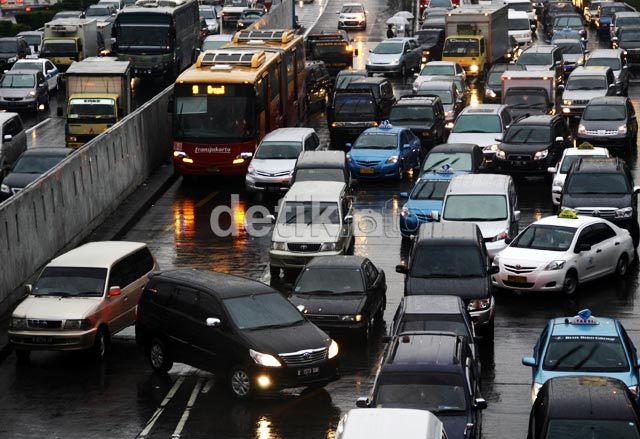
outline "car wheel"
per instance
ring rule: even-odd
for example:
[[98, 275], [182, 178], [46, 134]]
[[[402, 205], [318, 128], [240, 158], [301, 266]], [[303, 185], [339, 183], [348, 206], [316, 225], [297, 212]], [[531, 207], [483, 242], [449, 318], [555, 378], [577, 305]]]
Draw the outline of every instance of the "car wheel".
[[244, 368], [238, 366], [234, 366], [231, 370], [228, 377], [229, 381], [229, 389], [234, 397], [241, 399], [248, 399], [251, 395], [253, 391], [253, 388], [250, 377]]
[[150, 344], [148, 353], [149, 359], [151, 366], [155, 371], [160, 372], [168, 372], [171, 368], [173, 366], [173, 362], [170, 354], [164, 342], [158, 338], [154, 338]]
[[102, 326], [98, 331], [95, 338], [94, 345], [92, 349], [92, 354], [95, 360], [100, 361], [104, 360], [107, 357], [109, 349], [109, 340], [108, 331]]
[[625, 275], [628, 269], [628, 258], [626, 254], [627, 253], [623, 253], [618, 260], [615, 272], [617, 276], [622, 277]]
[[16, 356], [19, 363], [25, 363], [29, 362], [30, 358], [31, 351], [30, 350], [22, 349], [15, 349]]
[[578, 280], [575, 272], [571, 271], [567, 273], [563, 282], [563, 290], [562, 290], [565, 295], [570, 296], [574, 294], [577, 288], [578, 284]]

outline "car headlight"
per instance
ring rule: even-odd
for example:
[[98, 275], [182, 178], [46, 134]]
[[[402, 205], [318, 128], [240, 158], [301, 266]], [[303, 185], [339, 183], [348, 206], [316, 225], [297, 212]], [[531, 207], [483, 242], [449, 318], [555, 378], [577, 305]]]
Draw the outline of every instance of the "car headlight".
[[249, 354], [256, 364], [267, 367], [281, 367], [281, 364], [278, 359], [271, 355], [258, 352], [250, 349]]
[[578, 131], [577, 129], [578, 134], [586, 134], [586, 127], [582, 124], [581, 123], [578, 127]]
[[542, 384], [536, 383], [534, 383], [532, 389], [532, 401], [535, 401], [540, 390], [542, 386]]
[[339, 18], [340, 20], [344, 20], [345, 18], [345, 16], [344, 15], [340, 15]]
[[563, 269], [566, 261], [562, 260], [554, 260], [549, 263], [545, 266], [544, 270], [549, 271], [551, 271]]
[[505, 151], [502, 150], [498, 148], [495, 152], [495, 156], [500, 159], [506, 159], [506, 155]]
[[454, 114], [454, 112], [453, 110], [449, 110], [445, 112], [445, 119], [448, 119], [453, 118]]
[[627, 133], [627, 125], [620, 125], [622, 126], [618, 127], [618, 134], [623, 134], [623, 135]]
[[338, 243], [334, 242], [328, 242], [326, 243], [322, 243], [321, 248], [320, 246], [320, 251], [337, 251], [338, 249]]
[[395, 65], [399, 64], [400, 60], [399, 59], [394, 59], [396, 60], [392, 60], [390, 63], [391, 65]]
[[27, 327], [27, 322], [26, 318], [18, 318], [12, 317], [10, 323], [10, 327], [13, 329], [26, 329]]
[[470, 71], [473, 72], [478, 72], [479, 68], [480, 67], [476, 64], [472, 64], [470, 67]]
[[36, 96], [36, 92], [34, 91], [29, 91], [28, 95], [34, 97]]
[[337, 343], [333, 340], [331, 340], [331, 342], [330, 346], [328, 350], [328, 358], [331, 359], [337, 356], [339, 352], [339, 348]]
[[271, 246], [272, 250], [286, 251], [287, 247], [285, 242], [281, 242], [273, 241]]
[[361, 322], [363, 318], [363, 315], [361, 314], [357, 314], [355, 315], [345, 315], [341, 316], [341, 320], [344, 321]]
[[69, 330], [82, 330], [87, 329], [90, 327], [90, 323], [88, 319], [78, 319], [74, 320], [66, 320], [65, 322], [64, 329]]
[[392, 156], [390, 156], [386, 161], [386, 163], [393, 164], [397, 163], [398, 159], [398, 156], [396, 155]]
[[496, 152], [499, 150], [499, 145], [497, 144], [493, 144], [485, 148], [489, 150], [489, 151]]
[[492, 89], [486, 88], [485, 92], [485, 96], [491, 98], [495, 98], [497, 96], [495, 92]]
[[351, 162], [352, 160], [351, 154], [349, 153], [347, 153], [346, 156], [348, 162]]
[[548, 149], [547, 149], [540, 151], [536, 152], [533, 158], [534, 160], [538, 160], [545, 159], [548, 155]]
[[255, 175], [256, 173], [255, 168], [251, 165], [249, 165], [248, 170], [247, 169], [248, 174]]
[[0, 192], [5, 193], [10, 193], [11, 191], [9, 186], [5, 184], [1, 184], [0, 187]]
[[491, 298], [487, 298], [483, 299], [480, 299], [472, 300], [467, 307], [468, 311], [475, 311], [484, 310], [489, 308], [491, 304]]
[[412, 214], [409, 208], [405, 207], [404, 207], [401, 209], [401, 213], [400, 213], [402, 217], [406, 217]]
[[572, 100], [568, 99], [564, 100], [563, 101], [563, 105], [567, 105], [568, 106], [572, 105]]
[[632, 217], [633, 213], [633, 208], [631, 207], [624, 207], [626, 208], [617, 209], [615, 213], [617, 218], [628, 218]]

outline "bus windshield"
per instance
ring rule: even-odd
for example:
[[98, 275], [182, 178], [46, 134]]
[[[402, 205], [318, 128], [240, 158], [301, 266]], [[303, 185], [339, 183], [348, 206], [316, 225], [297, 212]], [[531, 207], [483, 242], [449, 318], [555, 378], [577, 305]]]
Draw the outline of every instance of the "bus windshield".
[[223, 90], [223, 94], [192, 94], [193, 90], [199, 89], [206, 92], [208, 88], [206, 84], [199, 85], [185, 84], [175, 86], [175, 108], [173, 122], [174, 123], [174, 140], [192, 140], [218, 142], [255, 139], [256, 123], [255, 109], [256, 101], [253, 86], [245, 85], [226, 84], [216, 87]]
[[133, 14], [129, 15], [125, 14], [120, 14], [117, 19], [117, 35], [116, 39], [119, 49], [132, 52], [138, 50], [146, 52], [150, 50], [165, 52], [171, 51], [171, 16], [166, 16]]

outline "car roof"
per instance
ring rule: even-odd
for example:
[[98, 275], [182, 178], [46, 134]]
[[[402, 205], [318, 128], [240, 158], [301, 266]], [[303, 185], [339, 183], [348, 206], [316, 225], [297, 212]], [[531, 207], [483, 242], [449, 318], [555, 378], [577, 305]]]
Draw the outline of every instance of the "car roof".
[[588, 67], [580, 66], [574, 69], [571, 73], [569, 77], [578, 76], [598, 76], [596, 75], [605, 76], [608, 69], [609, 71], [611, 67], [599, 66], [592, 66]]
[[27, 36], [32, 35], [43, 36], [44, 32], [43, 31], [33, 30], [31, 31], [22, 31], [17, 34], [17, 36]]
[[344, 70], [340, 70], [337, 74], [337, 76], [359, 76], [366, 77], [367, 73], [366, 74], [366, 70], [360, 69], [342, 69]]
[[367, 128], [361, 135], [382, 134], [399, 134], [403, 131], [407, 130], [407, 128], [400, 126], [394, 126], [390, 124], [386, 125], [382, 125], [378, 127]]
[[559, 39], [554, 39], [553, 41], [555, 45], [563, 43], [578, 44], [580, 44], [582, 48], [582, 43], [581, 41], [577, 39], [567, 38], [557, 38]]
[[543, 53], [547, 53], [551, 52], [556, 49], [556, 46], [552, 45], [538, 45], [527, 48], [523, 52], [523, 53], [530, 52]]
[[436, 243], [439, 241], [445, 241], [452, 244], [467, 244], [470, 242], [476, 242], [478, 237], [478, 227], [475, 223], [465, 222], [432, 222], [420, 224], [416, 242], [422, 245]]
[[337, 255], [335, 256], [323, 256], [315, 257], [306, 264], [305, 268], [361, 268], [367, 258], [359, 256], [341, 255]]
[[416, 40], [415, 38], [411, 37], [394, 37], [392, 38], [388, 38], [383, 41], [384, 42], [405, 42], [411, 40]]
[[173, 270], [161, 271], [150, 274], [149, 278], [153, 280], [157, 279], [161, 280], [164, 279], [176, 281], [198, 287], [198, 288], [215, 294], [218, 298], [222, 299], [260, 294], [277, 293], [272, 288], [265, 284], [254, 280], [238, 276], [208, 270], [188, 269], [177, 269]]
[[458, 350], [461, 339], [453, 333], [438, 332], [428, 333], [424, 332], [403, 334], [396, 337], [389, 351], [389, 355], [383, 365], [383, 370], [387, 372], [417, 370], [423, 370], [427, 368], [431, 371], [438, 370], [444, 372], [460, 372], [461, 366], [458, 356]]
[[33, 63], [38, 62], [42, 64], [50, 60], [43, 58], [21, 58], [23, 59], [18, 59], [14, 65], [18, 64], [27, 63]]
[[285, 201], [299, 201], [322, 202], [337, 202], [341, 193], [343, 192], [346, 186], [345, 183], [332, 181], [324, 181], [320, 184], [316, 181], [300, 181], [294, 183], [284, 197]]
[[512, 180], [509, 175], [491, 174], [466, 174], [462, 175], [457, 175], [453, 177], [446, 192], [447, 195], [454, 194], [504, 194], [508, 189], [508, 187]]
[[459, 296], [447, 295], [412, 295], [403, 297], [404, 305], [404, 314], [459, 314], [465, 311], [464, 304]]
[[[429, 89], [433, 89], [440, 90], [438, 89], [446, 90], [450, 90], [456, 85], [452, 82], [454, 81], [433, 80], [431, 81], [425, 81], [420, 84], [419, 89], [422, 90]], [[405, 97], [411, 97], [412, 95], [404, 96], [401, 99]]]
[[122, 241], [97, 241], [90, 242], [71, 250], [57, 257], [50, 261], [47, 267], [81, 267], [104, 268], [110, 268], [113, 263], [142, 248], [146, 247], [146, 243]]
[[233, 34], [226, 34], [228, 35], [222, 34], [216, 34], [214, 35], [210, 35], [205, 38], [204, 42], [211, 41], [229, 41], [233, 38]]
[[344, 151], [330, 150], [324, 150], [322, 151], [302, 151], [298, 157], [296, 167], [304, 166], [305, 167], [327, 167], [332, 168], [345, 166], [346, 158]]
[[446, 144], [441, 144], [436, 146], [429, 151], [429, 155], [430, 154], [438, 152], [438, 153], [442, 152], [447, 153], [455, 152], [464, 153], [473, 153], [475, 148], [479, 148], [477, 144], [455, 143], [448, 143]]
[[429, 61], [425, 66], [425, 67], [431, 65], [439, 65], [454, 66], [459, 63], [452, 61]]
[[21, 37], [16, 36], [14, 37], [0, 37], [0, 41], [15, 41], [19, 39]]
[[616, 325], [616, 320], [614, 319], [594, 316], [597, 320], [599, 324], [574, 324], [568, 323], [574, 317], [564, 317], [552, 319], [552, 324], [551, 335], [583, 335], [606, 336], [611, 336], [620, 337]]
[[508, 12], [508, 18], [528, 18], [528, 16], [527, 12], [523, 11], [518, 11], [511, 9], [509, 9]]
[[611, 420], [636, 420], [637, 416], [629, 399], [626, 384], [619, 380], [614, 378], [599, 376], [563, 376], [552, 378], [545, 383], [548, 400], [547, 416], [551, 419], [592, 419], [596, 418]]
[[603, 2], [601, 6], [626, 6], [626, 3], [620, 2]]
[[409, 95], [403, 96], [395, 103], [395, 106], [423, 105], [424, 106], [433, 106], [440, 98], [437, 96], [418, 96]]
[[460, 115], [465, 114], [497, 114], [507, 106], [500, 104], [480, 104], [476, 106], [468, 106], [463, 109]]
[[577, 215], [573, 218], [561, 218], [556, 215], [552, 215], [541, 219], [532, 223], [535, 225], [550, 225], [566, 227], [577, 228], [598, 222], [602, 222], [603, 221], [595, 217], [583, 215]]
[[603, 172], [607, 173], [612, 171], [621, 172], [623, 163], [618, 157], [586, 157], [580, 159], [572, 165], [572, 172], [576, 173], [579, 172]]
[[625, 104], [629, 98], [622, 96], [602, 96], [593, 98], [588, 102], [587, 106], [594, 105], [625, 105]]
[[542, 125], [549, 126], [553, 120], [558, 117], [554, 115], [536, 115], [534, 116], [529, 116], [519, 120], [515, 121], [513, 125]]
[[0, 112], [0, 124], [8, 120], [13, 117], [18, 116], [18, 113], [12, 112]]
[[261, 143], [268, 141], [303, 141], [306, 136], [315, 132], [314, 128], [294, 127], [289, 127], [287, 128], [279, 128], [269, 133], [262, 139]]
[[352, 439], [387, 438], [398, 437], [409, 439], [441, 438], [443, 429], [443, 424], [434, 414], [426, 410], [395, 408], [367, 408], [363, 409], [351, 409], [342, 421], [343, 429], [342, 437]]
[[615, 14], [617, 18], [624, 17], [632, 17], [636, 16], [640, 17], [640, 12], [636, 11], [620, 11]]
[[390, 81], [386, 78], [382, 77], [363, 77], [353, 81], [348, 84], [350, 86], [353, 84], [359, 85], [364, 84], [379, 84]]
[[595, 58], [618, 57], [623, 53], [622, 49], [595, 49], [597, 50], [592, 51], [588, 59]]

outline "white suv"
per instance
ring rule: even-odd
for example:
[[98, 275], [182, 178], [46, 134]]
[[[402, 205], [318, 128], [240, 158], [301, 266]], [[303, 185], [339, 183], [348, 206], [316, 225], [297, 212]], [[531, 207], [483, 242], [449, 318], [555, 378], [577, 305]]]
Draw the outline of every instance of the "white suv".
[[362, 3], [344, 3], [341, 10], [336, 12], [339, 16], [338, 21], [338, 29], [353, 29], [366, 30], [367, 24], [367, 13]]

